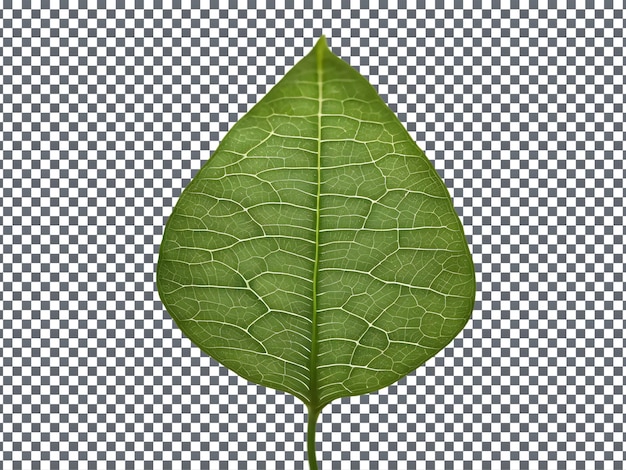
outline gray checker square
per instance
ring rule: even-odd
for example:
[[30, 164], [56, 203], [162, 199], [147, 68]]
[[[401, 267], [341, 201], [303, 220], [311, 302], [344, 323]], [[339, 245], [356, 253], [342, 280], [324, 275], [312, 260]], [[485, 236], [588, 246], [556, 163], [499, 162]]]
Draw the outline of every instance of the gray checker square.
[[626, 458], [624, 447], [624, 122], [625, 46], [624, 1], [545, 0], [403, 1], [167, 1], [5, 0], [0, 11], [2, 59], [2, 154], [1, 349], [0, 468], [8, 469], [305, 469], [305, 409], [295, 398], [245, 382], [200, 352], [177, 330], [155, 293], [154, 270], [164, 223], [180, 193], [232, 125], [325, 33], [334, 52], [349, 61], [374, 84], [443, 176], [465, 226], [477, 268], [478, 292], [473, 318], [460, 336], [434, 359], [398, 383], [375, 394], [336, 401], [324, 410], [318, 429], [318, 457], [327, 469], [621, 469]]

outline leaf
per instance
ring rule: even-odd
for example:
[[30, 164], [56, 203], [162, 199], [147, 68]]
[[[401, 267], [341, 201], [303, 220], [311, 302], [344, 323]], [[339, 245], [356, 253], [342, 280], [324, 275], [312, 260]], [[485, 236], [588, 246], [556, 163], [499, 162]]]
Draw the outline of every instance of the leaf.
[[203, 351], [250, 382], [291, 393], [305, 403], [309, 411], [309, 458], [314, 469], [314, 424], [323, 407], [337, 398], [368, 393], [386, 387], [410, 373], [447, 345], [464, 327], [473, 309], [475, 286], [473, 265], [463, 230], [447, 190], [430, 162], [366, 79], [329, 50], [324, 38], [255, 106], [232, 129], [180, 197], [165, 228], [157, 270], [157, 285], [162, 301], [180, 329]]

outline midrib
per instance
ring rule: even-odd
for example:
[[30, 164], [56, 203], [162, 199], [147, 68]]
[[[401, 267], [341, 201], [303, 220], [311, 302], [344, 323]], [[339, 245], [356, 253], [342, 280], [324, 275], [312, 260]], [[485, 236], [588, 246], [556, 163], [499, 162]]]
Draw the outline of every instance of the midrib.
[[319, 259], [320, 251], [320, 209], [321, 187], [321, 145], [322, 129], [323, 73], [322, 64], [324, 50], [319, 43], [316, 52], [316, 66], [318, 89], [318, 123], [317, 173], [316, 212], [315, 241], [315, 251], [313, 271], [312, 312], [312, 323], [311, 346], [309, 395], [311, 401], [310, 406], [315, 410], [319, 410], [319, 398], [317, 394], [317, 359], [318, 353], [317, 326], [317, 308]]

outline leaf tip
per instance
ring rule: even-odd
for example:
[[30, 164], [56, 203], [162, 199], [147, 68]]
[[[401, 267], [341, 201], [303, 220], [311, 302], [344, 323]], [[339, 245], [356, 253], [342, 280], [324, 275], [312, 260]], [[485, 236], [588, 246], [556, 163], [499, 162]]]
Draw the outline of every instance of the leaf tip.
[[327, 40], [325, 35], [321, 35], [317, 42], [315, 46], [315, 49], [328, 49], [328, 47]]

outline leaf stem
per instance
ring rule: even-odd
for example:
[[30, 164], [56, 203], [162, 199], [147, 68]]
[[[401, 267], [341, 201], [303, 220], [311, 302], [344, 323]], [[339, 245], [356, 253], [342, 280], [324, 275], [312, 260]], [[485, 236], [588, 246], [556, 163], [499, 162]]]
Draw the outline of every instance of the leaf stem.
[[309, 465], [310, 470], [318, 470], [318, 467], [316, 457], [316, 428], [317, 420], [320, 414], [320, 410], [309, 407], [308, 412], [307, 439], [307, 450]]

